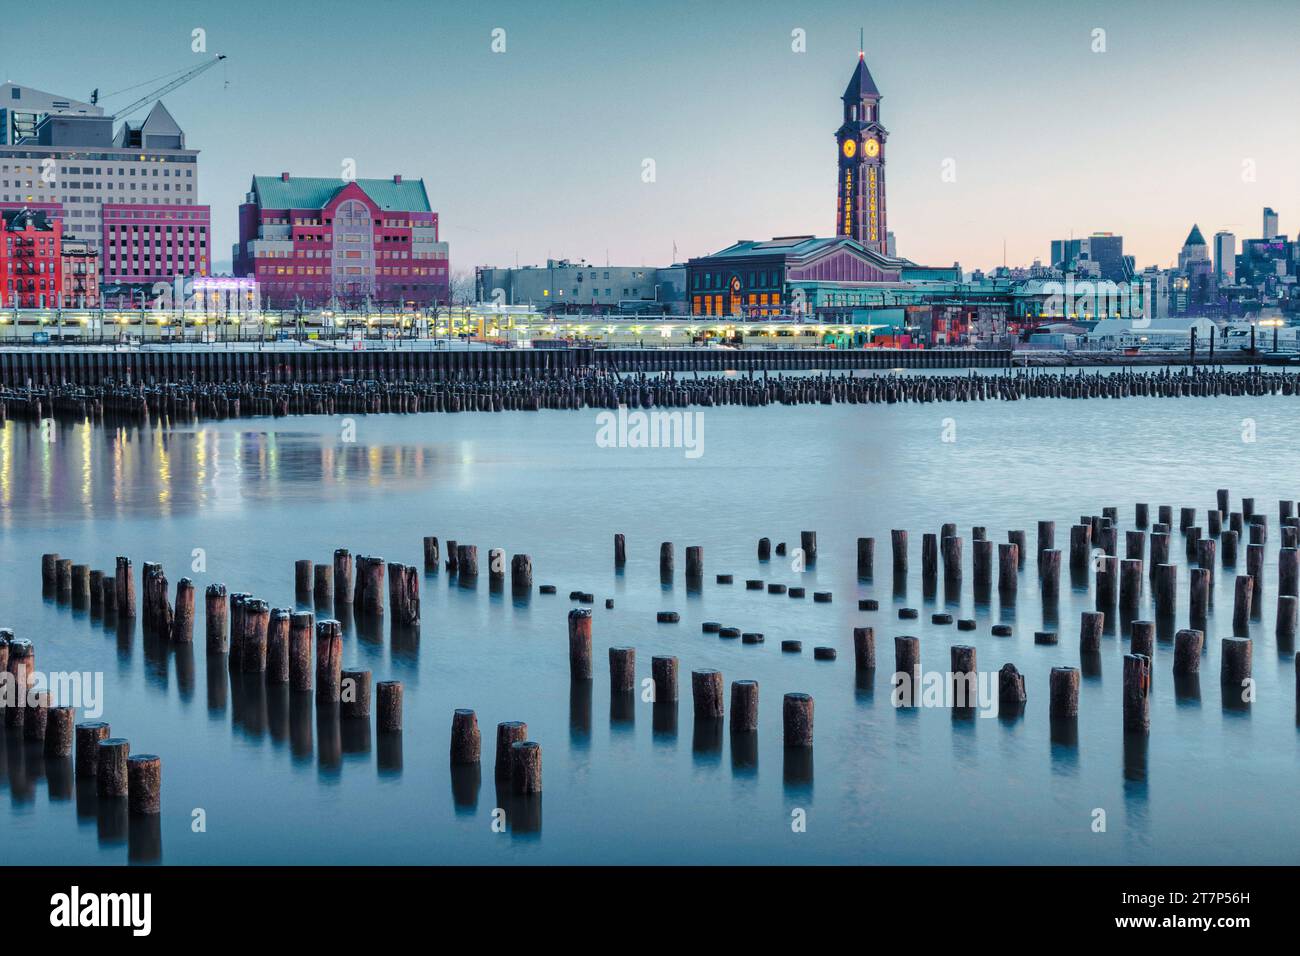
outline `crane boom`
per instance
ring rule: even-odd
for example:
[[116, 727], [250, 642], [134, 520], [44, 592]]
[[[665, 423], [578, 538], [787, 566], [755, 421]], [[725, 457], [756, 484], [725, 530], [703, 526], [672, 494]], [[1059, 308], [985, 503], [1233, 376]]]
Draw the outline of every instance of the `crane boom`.
[[162, 96], [178, 88], [227, 58], [225, 54], [218, 54], [206, 62], [174, 79], [158, 89], [131, 103], [114, 113], [115, 119], [121, 120]]

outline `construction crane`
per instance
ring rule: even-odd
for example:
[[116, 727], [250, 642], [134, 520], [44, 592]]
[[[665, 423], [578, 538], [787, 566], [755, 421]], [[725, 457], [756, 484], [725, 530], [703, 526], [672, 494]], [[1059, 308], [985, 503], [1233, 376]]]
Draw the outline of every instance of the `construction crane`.
[[[227, 58], [225, 54], [218, 54], [199, 66], [185, 72], [159, 88], [129, 104], [113, 114], [116, 119], [121, 120], [161, 97], [185, 84]], [[91, 104], [98, 104], [99, 98], [99, 90], [95, 89], [91, 95]]]

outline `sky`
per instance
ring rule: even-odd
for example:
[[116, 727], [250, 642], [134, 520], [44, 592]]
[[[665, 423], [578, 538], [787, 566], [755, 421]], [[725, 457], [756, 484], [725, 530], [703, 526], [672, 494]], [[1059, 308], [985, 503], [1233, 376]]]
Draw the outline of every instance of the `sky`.
[[[1295, 0], [1031, 0], [913, 0], [908, 3], [768, 0], [453, 3], [442, 0], [112, 0], [64, 0], [55, 17], [40, 3], [8, 6], [0, 62], [3, 79], [82, 99], [98, 87], [110, 112], [152, 87], [108, 95], [224, 52], [229, 59], [163, 99], [200, 155], [199, 201], [211, 205], [216, 268], [228, 268], [239, 208], [254, 173], [336, 176], [354, 159], [357, 177], [424, 179], [455, 270], [568, 258], [625, 265], [661, 265], [718, 250], [737, 240], [796, 234], [833, 235], [840, 97], [856, 63], [861, 27], [887, 130], [888, 215], [899, 254], [926, 264], [988, 268], [1048, 258], [1050, 240], [1100, 231], [1119, 233], [1140, 265], [1170, 265], [1194, 222], [1209, 240], [1219, 228], [1258, 237], [1264, 205], [1279, 212], [1282, 233], [1300, 233], [1300, 19]], [[207, 53], [192, 51], [194, 31], [203, 29]]]

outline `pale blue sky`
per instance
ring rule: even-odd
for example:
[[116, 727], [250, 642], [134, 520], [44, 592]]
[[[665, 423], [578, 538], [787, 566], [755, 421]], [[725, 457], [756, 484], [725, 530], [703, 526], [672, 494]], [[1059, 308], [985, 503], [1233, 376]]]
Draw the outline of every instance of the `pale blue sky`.
[[[1097, 230], [1121, 232], [1140, 264], [1171, 264], [1193, 221], [1210, 237], [1219, 227], [1258, 236], [1262, 206], [1273, 205], [1291, 236], [1300, 228], [1300, 20], [1294, 0], [1146, 0], [1126, 3], [1055, 0], [875, 2], [523, 2], [467, 4], [428, 0], [205, 0], [68, 2], [16, 5], [5, 11], [0, 71], [6, 79], [84, 99], [95, 86], [107, 93], [200, 60], [190, 49], [192, 28], [206, 29], [208, 48], [231, 59], [165, 99], [201, 156], [201, 201], [212, 205], [218, 263], [236, 237], [236, 212], [252, 174], [339, 175], [344, 158], [356, 159], [359, 176], [423, 176], [451, 247], [453, 268], [535, 262], [551, 255], [649, 265], [706, 253], [740, 238], [832, 232], [839, 97], [855, 63], [861, 24], [889, 135], [889, 223], [902, 254], [926, 263], [987, 267], [1001, 262], [1004, 238], [1011, 263], [1047, 257], [1050, 239]], [[807, 52], [791, 52], [791, 30], [806, 31]], [[506, 30], [506, 53], [490, 50], [493, 28]], [[656, 182], [641, 182], [644, 158], [656, 160]], [[1106, 30], [1106, 53], [1091, 52], [1095, 28]], [[955, 160], [956, 183], [940, 179], [945, 159]]]

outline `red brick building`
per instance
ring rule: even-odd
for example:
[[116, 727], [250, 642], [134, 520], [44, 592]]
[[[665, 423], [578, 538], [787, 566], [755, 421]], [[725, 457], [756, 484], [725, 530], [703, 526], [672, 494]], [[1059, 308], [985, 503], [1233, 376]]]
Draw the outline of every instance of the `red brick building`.
[[321, 307], [358, 308], [368, 303], [374, 308], [408, 309], [446, 303], [449, 299], [448, 245], [438, 239], [438, 215], [431, 210], [423, 180], [405, 181], [399, 174], [390, 180], [293, 177], [284, 172], [278, 177], [255, 176], [246, 202], [240, 206], [240, 239], [233, 251], [234, 276], [255, 278], [264, 308]]
[[98, 308], [101, 303], [99, 288], [99, 255], [86, 240], [74, 239], [64, 236], [60, 247], [61, 269], [61, 296], [59, 303], [66, 308]]
[[62, 289], [62, 261], [61, 246], [63, 223], [57, 219], [53, 219], [43, 210], [20, 208], [0, 211], [0, 307], [39, 308], [57, 307]]

